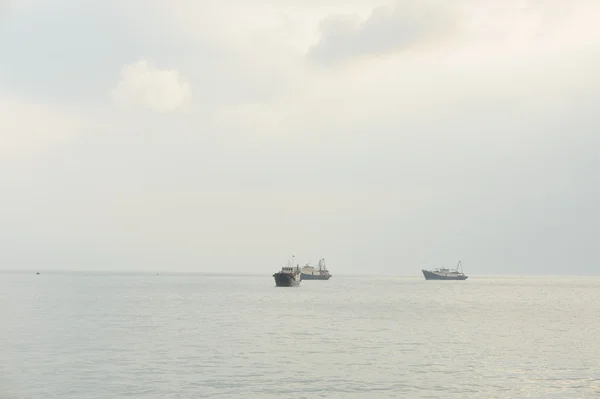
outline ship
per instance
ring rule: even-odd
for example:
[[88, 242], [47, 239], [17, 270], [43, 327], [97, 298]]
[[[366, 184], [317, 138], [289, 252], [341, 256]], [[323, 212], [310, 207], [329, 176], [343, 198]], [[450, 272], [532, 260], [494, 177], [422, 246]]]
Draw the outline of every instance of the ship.
[[469, 277], [464, 274], [462, 267], [462, 261], [459, 261], [455, 269], [441, 268], [436, 269], [432, 270], [422, 270], [424, 276], [426, 280], [465, 280]]
[[273, 275], [277, 287], [296, 287], [300, 285], [301, 279], [301, 273], [299, 265], [293, 266], [293, 262], [286, 267], [282, 267], [281, 271], [274, 274]]
[[325, 259], [323, 258], [319, 260], [318, 269], [314, 267], [309, 265], [308, 263], [302, 268], [301, 273], [301, 280], [328, 280], [332, 276], [327, 269], [325, 263]]

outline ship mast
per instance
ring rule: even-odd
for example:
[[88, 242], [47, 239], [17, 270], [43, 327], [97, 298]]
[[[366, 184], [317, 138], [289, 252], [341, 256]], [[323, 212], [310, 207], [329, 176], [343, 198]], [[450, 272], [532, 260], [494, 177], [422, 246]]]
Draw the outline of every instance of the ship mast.
[[319, 261], [319, 271], [323, 271], [326, 270], [325, 259], [323, 258], [322, 257]]

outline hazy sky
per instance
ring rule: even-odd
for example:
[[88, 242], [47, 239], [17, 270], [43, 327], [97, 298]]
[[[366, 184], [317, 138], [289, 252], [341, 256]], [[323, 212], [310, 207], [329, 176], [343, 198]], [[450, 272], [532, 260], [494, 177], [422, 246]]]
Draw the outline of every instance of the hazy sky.
[[419, 274], [421, 268], [450, 266], [462, 258], [468, 274], [600, 274], [600, 197], [600, 2], [593, 0], [403, 0], [237, 0], [221, 1], [175, 0], [152, 2], [137, 0], [0, 0], [0, 269], [58, 269], [273, 273], [294, 253], [301, 263], [325, 257], [333, 274]]

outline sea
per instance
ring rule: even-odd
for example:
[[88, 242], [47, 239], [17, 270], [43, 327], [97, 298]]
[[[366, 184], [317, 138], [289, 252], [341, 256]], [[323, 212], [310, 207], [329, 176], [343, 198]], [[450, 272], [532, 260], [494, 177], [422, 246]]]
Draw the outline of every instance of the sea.
[[191, 274], [50, 272], [0, 272], [0, 399], [212, 398], [600, 398], [600, 277], [498, 277], [472, 276], [466, 281], [426, 281], [420, 276], [334, 276], [328, 281], [303, 281], [298, 288], [275, 288], [272, 275], [228, 276]]

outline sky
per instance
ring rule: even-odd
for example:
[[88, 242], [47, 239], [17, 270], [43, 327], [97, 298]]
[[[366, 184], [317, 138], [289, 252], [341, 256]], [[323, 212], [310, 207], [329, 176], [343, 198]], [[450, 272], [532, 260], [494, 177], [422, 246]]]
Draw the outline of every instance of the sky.
[[597, 238], [600, 234], [600, 159], [597, 154], [600, 143], [600, 2], [593, 0], [455, 0], [311, 0], [147, 1], [137, 0], [0, 0], [0, 270], [90, 270], [272, 274], [294, 254], [301, 265], [324, 257], [332, 274], [418, 275], [423, 268], [451, 266], [462, 259], [466, 274], [600, 274]]

